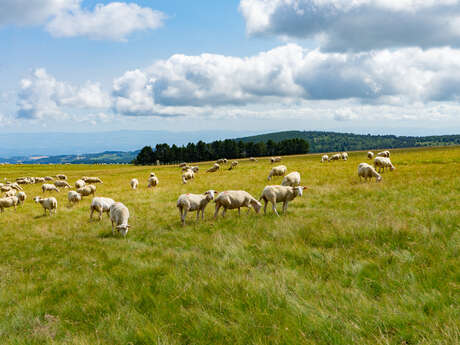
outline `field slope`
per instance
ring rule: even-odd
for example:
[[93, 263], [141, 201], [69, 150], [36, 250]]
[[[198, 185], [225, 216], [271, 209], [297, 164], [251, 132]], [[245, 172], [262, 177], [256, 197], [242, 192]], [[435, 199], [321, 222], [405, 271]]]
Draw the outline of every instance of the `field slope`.
[[[64, 190], [57, 194], [59, 208], [56, 217], [43, 217], [41, 207], [30, 200], [39, 193], [40, 185], [24, 186], [29, 198], [16, 212], [8, 208], [0, 216], [0, 344], [433, 344], [460, 344], [460, 173], [460, 147], [432, 149], [392, 150], [392, 160], [397, 169], [383, 174], [383, 183], [360, 183], [356, 175], [357, 165], [367, 160], [363, 152], [351, 153], [349, 161], [320, 164], [319, 155], [284, 157], [283, 162], [290, 171], [301, 171], [303, 184], [309, 187], [303, 197], [292, 202], [286, 214], [278, 218], [270, 211], [268, 215], [229, 211], [225, 219], [212, 220], [213, 204], [208, 205], [205, 221], [196, 223], [194, 214], [189, 215], [186, 226], [181, 228], [175, 203], [179, 194], [186, 192], [203, 192], [207, 190], [245, 189], [258, 198], [271, 166], [264, 158], [255, 163], [242, 160], [237, 169], [208, 175], [204, 171], [209, 163], [200, 164], [201, 171], [191, 184], [181, 185], [179, 168], [170, 166], [152, 167], [86, 165], [0, 166], [0, 178], [14, 179], [19, 176], [42, 176], [65, 172], [72, 184], [82, 175], [102, 177], [104, 184], [97, 186], [97, 195], [111, 197], [126, 204], [131, 212], [131, 229], [126, 239], [111, 236], [110, 222], [105, 214], [102, 221], [89, 221], [89, 197], [73, 208], [68, 207]], [[146, 188], [146, 179], [152, 169], [160, 179], [160, 186], [154, 190]], [[129, 190], [129, 180], [135, 176], [142, 182], [138, 191]], [[281, 183], [277, 177], [272, 183]]]

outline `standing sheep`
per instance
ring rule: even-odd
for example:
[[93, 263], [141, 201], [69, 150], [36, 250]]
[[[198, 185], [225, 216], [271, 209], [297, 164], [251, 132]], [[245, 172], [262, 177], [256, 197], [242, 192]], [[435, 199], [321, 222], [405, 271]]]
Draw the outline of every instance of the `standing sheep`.
[[74, 191], [69, 191], [67, 197], [68, 195], [68, 199], [69, 203], [73, 205], [73, 204], [78, 202], [81, 201], [81, 196], [78, 192]]
[[237, 164], [238, 166], [238, 161], [232, 161], [231, 165], [228, 170], [232, 170], [232, 169], [236, 168]]
[[376, 182], [381, 182], [382, 178], [376, 171], [372, 166], [366, 163], [360, 163], [358, 167], [358, 175], [360, 179], [361, 182], [363, 177], [367, 182], [368, 177], [371, 181], [373, 176], [376, 178]]
[[214, 163], [213, 167], [210, 168], [206, 171], [209, 172], [215, 172], [219, 170], [220, 169], [220, 165], [218, 163]]
[[[110, 218], [112, 225], [112, 234], [115, 235], [115, 229], [119, 232], [124, 236], [126, 236], [128, 232], [130, 226], [128, 225], [129, 215], [129, 211], [127, 207], [123, 203], [119, 202], [116, 202], [111, 205], [109, 212]], [[115, 227], [114, 226], [115, 223]]]
[[22, 191], [18, 192], [17, 196], [20, 204], [23, 205], [27, 197], [26, 193]]
[[283, 186], [293, 186], [291, 187], [299, 186], [301, 181], [300, 173], [298, 172], [292, 172], [285, 176], [281, 184]]
[[133, 190], [137, 189], [139, 183], [138, 179], [134, 178], [132, 179], [131, 179], [130, 183], [131, 187]]
[[149, 176], [148, 183], [148, 188], [157, 186], [159, 184], [159, 180], [155, 175], [150, 177]]
[[272, 208], [275, 214], [279, 217], [279, 215], [276, 209], [276, 203], [283, 202], [283, 214], [286, 213], [289, 201], [292, 201], [295, 197], [303, 195], [303, 191], [308, 187], [300, 186], [295, 187], [285, 186], [273, 185], [271, 186], [266, 186], [262, 192], [261, 196], [259, 200], [264, 200], [264, 214], [266, 214], [266, 210], [268, 202], [272, 202]]
[[374, 153], [370, 151], [367, 153], [367, 155], [368, 159], [372, 159], [374, 157]]
[[104, 197], [94, 197], [92, 200], [90, 207], [90, 219], [92, 219], [94, 211], [98, 212], [99, 214], [99, 220], [103, 219], [102, 218], [102, 214], [105, 212], [109, 215], [110, 208], [115, 202], [113, 199]]
[[63, 174], [57, 174], [56, 177], [57, 178], [61, 180], [67, 180], [67, 176]]
[[325, 155], [323, 155], [321, 159], [321, 163], [327, 162], [329, 161], [329, 157], [326, 153]]
[[15, 211], [16, 209], [16, 207], [19, 202], [17, 197], [15, 196], [11, 196], [13, 197], [1, 198], [0, 199], [0, 212], [2, 213], [4, 212], [4, 208], [14, 207]]
[[346, 152], [342, 152], [341, 154], [341, 158], [346, 161], [348, 160], [348, 153]]
[[49, 210], [49, 212], [50, 216], [51, 216], [54, 210], [55, 215], [57, 211], [57, 200], [53, 197], [46, 198], [42, 198], [38, 196], [37, 195], [34, 199], [35, 202], [41, 204], [44, 210], [44, 214], [46, 217], [46, 211]]
[[187, 166], [187, 163], [183, 162], [179, 164], [179, 167], [182, 168]]
[[188, 180], [190, 180], [194, 178], [194, 172], [192, 170], [188, 170], [182, 174], [182, 183], [185, 184], [186, 184]]
[[272, 180], [270, 179], [274, 176], [283, 176], [286, 174], [287, 170], [286, 166], [282, 165], [274, 167], [273, 167], [270, 172], [268, 176], [268, 180]]
[[191, 194], [189, 193], [180, 195], [177, 201], [177, 206], [179, 210], [181, 218], [182, 225], [185, 225], [185, 219], [188, 211], [197, 211], [197, 222], [199, 219], [200, 212], [201, 210], [202, 220], [204, 220], [204, 212], [207, 205], [212, 199], [213, 201], [215, 194], [218, 192], [214, 190], [209, 190], [202, 194]]
[[81, 178], [85, 183], [89, 184], [96, 183], [101, 183], [102, 185], [103, 181], [98, 177], [89, 177], [85, 176]]
[[5, 197], [11, 197], [16, 195], [17, 191], [14, 189], [12, 189], [10, 190], [5, 193]]
[[62, 180], [58, 180], [54, 182], [54, 185], [57, 187], [71, 188], [71, 186], [66, 181]]
[[389, 158], [379, 156], [375, 158], [374, 163], [374, 167], [379, 169], [378, 170], [378, 171], [380, 174], [382, 169], [382, 174], [385, 170], [385, 168], [389, 168], [391, 172], [392, 171], [396, 169], [395, 168], [391, 162]]
[[257, 159], [253, 157], [251, 157], [250, 156], [249, 161], [253, 162], [257, 162]]
[[45, 184], [47, 183], [43, 184], [41, 188], [42, 188], [42, 192], [45, 193], [47, 191], [54, 191], [59, 192], [59, 190], [55, 185], [51, 184]]
[[340, 153], [332, 155], [329, 159], [329, 161], [340, 160], [342, 157]]
[[81, 188], [77, 189], [77, 191], [82, 197], [85, 196], [94, 195], [96, 190], [96, 186], [92, 185], [87, 185]]
[[219, 193], [215, 200], [215, 210], [214, 217], [216, 220], [220, 208], [223, 207], [222, 215], [224, 218], [227, 209], [238, 209], [239, 216], [241, 207], [247, 207], [249, 212], [251, 206], [255, 211], [257, 213], [259, 213], [262, 204], [258, 201], [247, 192], [240, 190], [238, 191], [226, 191]]
[[281, 159], [283, 158], [279, 157], [271, 157], [270, 160], [272, 164], [276, 162], [281, 162]]
[[377, 153], [377, 157], [385, 157], [389, 158], [390, 157], [390, 153], [387, 149], [386, 151], [384, 151]]
[[78, 189], [84, 187], [86, 185], [85, 181], [81, 180], [83, 179], [78, 179], [75, 183], [75, 188]]

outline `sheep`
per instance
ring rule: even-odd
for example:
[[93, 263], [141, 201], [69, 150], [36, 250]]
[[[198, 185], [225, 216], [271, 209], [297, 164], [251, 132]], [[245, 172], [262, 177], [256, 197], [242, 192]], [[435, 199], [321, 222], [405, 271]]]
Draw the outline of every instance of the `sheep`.
[[374, 153], [372, 151], [368, 151], [367, 156], [368, 159], [372, 159], [374, 157]]
[[187, 170], [192, 170], [190, 166], [186, 166], [182, 168], [182, 172], [189, 171]]
[[187, 163], [183, 162], [179, 164], [180, 169], [181, 168], [187, 166]]
[[276, 202], [283, 202], [283, 214], [286, 213], [289, 201], [292, 201], [295, 197], [303, 195], [303, 190], [308, 188], [304, 186], [298, 186], [294, 187], [288, 186], [270, 185], [272, 186], [266, 186], [262, 192], [261, 196], [258, 200], [264, 200], [264, 214], [266, 214], [266, 210], [268, 202], [272, 202], [272, 208], [275, 214], [279, 217], [276, 207]]
[[[129, 215], [129, 211], [127, 207], [123, 203], [119, 202], [114, 202], [111, 206], [109, 210], [110, 219], [112, 224], [112, 234], [115, 235], [114, 228], [119, 232], [121, 232], [123, 236], [126, 236], [128, 232], [130, 226], [128, 224]], [[115, 228], [114, 226], [115, 223]]]
[[57, 211], [57, 200], [53, 197], [46, 198], [42, 198], [38, 196], [37, 195], [34, 199], [35, 202], [41, 204], [44, 210], [44, 214], [46, 217], [46, 211], [49, 210], [49, 212], [50, 216], [51, 216], [54, 210], [55, 215]]
[[232, 161], [231, 165], [228, 170], [232, 170], [232, 169], [236, 168], [237, 164], [238, 166], [238, 161]]
[[81, 194], [82, 198], [84, 196], [94, 195], [94, 194], [96, 190], [96, 186], [92, 185], [87, 185], [83, 187], [78, 189], [77, 190], [78, 193]]
[[197, 166], [193, 166], [191, 167], [190, 167], [193, 172], [196, 173], [199, 171], [199, 167]]
[[326, 153], [325, 155], [323, 155], [321, 159], [321, 163], [327, 162], [329, 161], [329, 157]]
[[287, 170], [286, 166], [282, 165], [274, 167], [273, 167], [270, 172], [268, 176], [268, 180], [272, 180], [270, 179], [274, 176], [283, 176], [286, 174]]
[[43, 193], [45, 193], [47, 191], [54, 191], [59, 192], [59, 190], [55, 185], [51, 184], [50, 184], [44, 183], [46, 184], [43, 184], [41, 188]]
[[215, 162], [218, 164], [226, 164], [228, 160], [226, 158], [222, 158], [220, 159], [219, 159]]
[[86, 184], [86, 182], [80, 179], [78, 179], [75, 183], [75, 188], [78, 189], [84, 187]]
[[90, 207], [90, 211], [91, 211], [90, 215], [90, 219], [92, 219], [94, 211], [98, 212], [99, 214], [99, 221], [100, 219], [101, 221], [103, 212], [106, 212], [109, 217], [110, 206], [111, 207], [115, 202], [113, 199], [104, 197], [94, 197], [92, 200]]
[[12, 189], [10, 190], [5, 193], [5, 197], [11, 197], [16, 195], [17, 191], [14, 189]]
[[22, 205], [25, 201], [27, 197], [26, 193], [22, 191], [19, 191], [17, 195], [19, 203]]
[[67, 176], [63, 174], [57, 174], [56, 177], [57, 178], [61, 180], [67, 180]]
[[215, 208], [214, 219], [217, 219], [219, 210], [223, 206], [222, 217], [224, 217], [227, 209], [238, 209], [239, 216], [241, 207], [247, 207], [249, 212], [251, 206], [255, 211], [257, 213], [259, 213], [262, 204], [258, 201], [247, 192], [242, 190], [236, 191], [231, 190], [219, 193], [214, 201], [216, 205]]
[[385, 157], [389, 158], [390, 157], [390, 153], [387, 149], [386, 151], [384, 151], [377, 153], [377, 157]]
[[283, 178], [283, 180], [281, 184], [283, 186], [291, 186], [296, 187], [294, 186], [299, 186], [301, 181], [300, 173], [298, 172], [291, 172]]
[[96, 183], [101, 183], [102, 185], [103, 181], [98, 177], [89, 177], [85, 176], [81, 178], [85, 183], [89, 184]]
[[75, 191], [69, 191], [67, 197], [68, 195], [68, 200], [70, 204], [73, 204], [78, 202], [82, 200], [81, 194]]
[[46, 176], [44, 177], [45, 181], [53, 181], [54, 179], [54, 178], [50, 176]]
[[376, 171], [372, 166], [366, 163], [360, 163], [358, 167], [358, 175], [361, 181], [364, 176], [364, 178], [366, 182], [368, 178], [371, 179], [374, 177], [376, 178], [376, 182], [380, 182], [382, 179], [381, 175], [378, 173]]
[[148, 180], [148, 188], [157, 186], [159, 183], [159, 179], [155, 176], [151, 176]]
[[134, 178], [132, 180], [131, 178], [130, 184], [132, 189], [135, 190], [137, 187], [139, 183], [138, 179]]
[[342, 152], [341, 154], [341, 158], [346, 161], [348, 160], [348, 153], [346, 152]]
[[4, 208], [14, 207], [15, 211], [18, 203], [19, 202], [17, 197], [15, 196], [11, 196], [13, 197], [0, 198], [0, 212], [2, 213], [4, 212]]
[[389, 158], [379, 156], [374, 159], [374, 168], [378, 168], [378, 172], [380, 173], [385, 171], [385, 168], [389, 168], [391, 172], [392, 171], [396, 169], [395, 168], [391, 162]]
[[56, 180], [54, 183], [55, 186], [58, 187], [71, 188], [71, 187], [68, 182], [67, 182], [64, 180]]
[[253, 162], [257, 162], [257, 159], [253, 157], [251, 157], [250, 156], [249, 161]]
[[182, 183], [185, 184], [186, 184], [188, 180], [190, 180], [194, 178], [194, 172], [192, 170], [188, 170], [182, 174]]
[[220, 169], [220, 165], [218, 163], [214, 163], [213, 167], [211, 167], [211, 168], [206, 171], [208, 172], [215, 172], [219, 170]]
[[149, 176], [150, 177], [154, 177], [157, 175], [153, 172], [151, 172]]
[[204, 220], [204, 212], [207, 205], [212, 199], [213, 201], [215, 194], [218, 192], [214, 190], [209, 190], [202, 194], [191, 194], [189, 193], [180, 195], [177, 201], [177, 207], [180, 213], [182, 225], [185, 225], [185, 219], [188, 211], [197, 211], [197, 221], [199, 220], [200, 210], [201, 212], [202, 220]]
[[338, 160], [340, 160], [342, 157], [340, 153], [339, 153], [332, 155], [329, 159], [329, 161]]
[[46, 181], [45, 178], [41, 177], [36, 177], [34, 178], [35, 180], [36, 185], [38, 183], [44, 183]]
[[23, 189], [19, 184], [15, 182], [16, 183], [13, 183], [9, 184], [10, 187], [18, 191], [23, 191]]
[[276, 162], [280, 162], [281, 161], [281, 157], [271, 157], [270, 160], [272, 164]]
[[7, 192], [11, 190], [12, 189], [10, 185], [4, 185], [0, 187], [0, 191], [3, 192]]

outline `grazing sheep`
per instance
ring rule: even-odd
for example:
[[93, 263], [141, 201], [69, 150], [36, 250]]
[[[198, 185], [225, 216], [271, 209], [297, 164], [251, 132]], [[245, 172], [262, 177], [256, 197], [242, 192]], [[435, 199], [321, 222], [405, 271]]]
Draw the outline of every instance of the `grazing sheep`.
[[194, 173], [197, 173], [199, 171], [199, 167], [197, 166], [192, 166], [191, 169]]
[[54, 178], [50, 176], [46, 176], [44, 177], [45, 181], [53, 181], [54, 179]]
[[286, 166], [282, 165], [274, 167], [273, 167], [270, 172], [268, 176], [268, 180], [272, 180], [270, 179], [274, 176], [283, 176], [286, 174], [287, 170]]
[[45, 193], [47, 191], [54, 191], [59, 192], [59, 190], [55, 185], [51, 184], [44, 183], [46, 184], [43, 184], [41, 188], [42, 188], [42, 192]]
[[374, 157], [374, 153], [370, 151], [367, 153], [367, 155], [368, 159], [372, 159]]
[[46, 198], [42, 198], [38, 196], [37, 195], [34, 199], [35, 202], [41, 204], [44, 210], [44, 214], [46, 217], [46, 211], [49, 210], [49, 213], [51, 217], [51, 215], [54, 210], [55, 215], [57, 211], [57, 200], [53, 197]]
[[276, 203], [283, 202], [283, 214], [285, 214], [288, 206], [289, 201], [292, 201], [295, 197], [303, 195], [303, 191], [308, 187], [300, 186], [293, 187], [289, 186], [285, 186], [273, 185], [271, 186], [266, 186], [262, 192], [261, 196], [258, 200], [264, 200], [264, 214], [266, 214], [266, 210], [268, 202], [272, 202], [272, 208], [275, 214], [279, 216], [279, 215], [276, 209]]
[[19, 198], [15, 196], [11, 196], [13, 197], [0, 198], [0, 212], [2, 213], [4, 212], [4, 208], [14, 207], [15, 211], [16, 209], [16, 207], [19, 202], [18, 199]]
[[67, 180], [67, 176], [63, 174], [57, 174], [56, 177], [57, 178], [61, 180]]
[[348, 153], [346, 152], [342, 152], [341, 154], [341, 158], [346, 161], [348, 160]]
[[236, 168], [237, 164], [238, 166], [238, 161], [232, 161], [231, 165], [228, 170], [232, 170], [232, 169]]
[[239, 216], [241, 207], [247, 207], [249, 212], [251, 206], [255, 211], [257, 213], [259, 213], [261, 207], [261, 203], [251, 196], [248, 192], [240, 190], [238, 191], [234, 191], [230, 190], [219, 193], [214, 201], [216, 205], [215, 208], [214, 218], [216, 219], [220, 208], [223, 207], [222, 215], [224, 218], [227, 209], [238, 209]]
[[194, 178], [194, 172], [192, 170], [188, 170], [182, 174], [182, 183], [185, 184], [186, 184], [188, 180], [190, 180]]
[[[119, 202], [114, 202], [111, 206], [109, 210], [110, 219], [112, 224], [112, 234], [115, 235], [114, 228], [119, 232], [121, 232], [123, 236], [126, 236], [128, 232], [130, 226], [128, 224], [129, 215], [129, 211], [127, 207], [123, 203]], [[115, 228], [114, 226], [115, 223]]]
[[385, 157], [389, 158], [390, 157], [390, 153], [387, 149], [386, 151], [384, 151], [377, 153], [377, 157]]
[[45, 178], [41, 177], [36, 177], [34, 178], [35, 180], [36, 185], [38, 183], [44, 183], [46, 181]]
[[220, 158], [222, 159], [219, 159], [215, 162], [218, 164], [225, 164], [229, 161], [225, 158]]
[[54, 183], [55, 186], [58, 187], [71, 188], [71, 187], [68, 182], [67, 182], [63, 180], [56, 180]]
[[23, 191], [23, 188], [17, 183], [12, 183], [8, 185], [10, 186], [10, 187], [18, 191]]
[[155, 176], [151, 176], [148, 180], [148, 188], [157, 186], [159, 183], [159, 179]]
[[85, 183], [89, 184], [96, 183], [101, 183], [102, 185], [103, 181], [98, 177], [89, 177], [85, 176], [81, 178]]
[[329, 159], [329, 161], [338, 160], [340, 160], [342, 157], [340, 153], [332, 155]]
[[189, 171], [187, 170], [192, 170], [190, 166], [184, 166], [186, 167], [182, 167], [182, 172]]
[[109, 217], [110, 206], [111, 207], [115, 202], [113, 199], [104, 197], [94, 197], [92, 200], [90, 207], [90, 211], [91, 211], [90, 215], [90, 219], [92, 219], [94, 211], [98, 212], [99, 214], [99, 221], [100, 219], [101, 221], [103, 212], [106, 212]]
[[375, 158], [374, 163], [374, 167], [377, 168], [378, 168], [378, 172], [380, 173], [385, 171], [385, 168], [389, 168], [391, 172], [392, 171], [396, 169], [395, 168], [391, 162], [389, 158], [379, 156]]
[[215, 172], [219, 170], [220, 169], [220, 165], [218, 163], [214, 163], [213, 167], [211, 167], [211, 168], [206, 171], [208, 172]]
[[326, 153], [326, 155], [323, 155], [321, 159], [321, 163], [327, 162], [329, 161], [329, 157]]
[[294, 186], [299, 186], [301, 181], [300, 173], [298, 172], [292, 172], [287, 175], [284, 178], [281, 184], [283, 186], [291, 186], [296, 187]]
[[151, 172], [149, 176], [149, 177], [153, 177], [157, 175], [153, 172]]
[[272, 164], [276, 162], [280, 162], [281, 161], [281, 157], [271, 157], [270, 160]]
[[181, 168], [187, 166], [187, 163], [183, 162], [179, 164], [180, 169]]
[[83, 187], [78, 189], [77, 190], [78, 193], [81, 194], [82, 197], [91, 195], [92, 194], [93, 196], [96, 190], [96, 186], [92, 185], [87, 185]]
[[68, 200], [70, 204], [73, 204], [78, 202], [81, 201], [82, 197], [78, 192], [74, 191], [69, 191], [67, 197], [68, 195]]
[[27, 196], [25, 192], [21, 191], [19, 192], [18, 192], [17, 196], [20, 204], [23, 205], [23, 204], [27, 198]]
[[382, 178], [379, 173], [377, 173], [375, 169], [370, 165], [366, 163], [360, 163], [358, 167], [358, 175], [361, 182], [362, 178], [364, 178], [366, 182], [368, 178], [371, 179], [374, 177], [376, 178], [376, 182], [381, 182]]
[[84, 181], [80, 179], [78, 179], [75, 183], [75, 188], [78, 189], [84, 187], [86, 185], [85, 181]]
[[10, 185], [2, 185], [0, 188], [1, 192], [7, 192], [11, 190], [12, 189]]
[[251, 157], [250, 156], [249, 161], [253, 162], [257, 162], [257, 159], [253, 157]]
[[12, 189], [10, 190], [5, 193], [5, 197], [11, 197], [16, 195], [17, 191], [14, 189]]
[[131, 178], [130, 184], [132, 189], [135, 190], [138, 186], [139, 182], [138, 179], [134, 178], [132, 180]]
[[185, 225], [185, 219], [188, 211], [197, 211], [197, 222], [199, 219], [200, 212], [201, 210], [202, 220], [204, 220], [204, 211], [208, 203], [213, 200], [215, 195], [218, 192], [214, 190], [209, 190], [202, 194], [191, 194], [189, 193], [180, 195], [177, 201], [177, 206], [179, 210], [181, 218], [182, 225]]

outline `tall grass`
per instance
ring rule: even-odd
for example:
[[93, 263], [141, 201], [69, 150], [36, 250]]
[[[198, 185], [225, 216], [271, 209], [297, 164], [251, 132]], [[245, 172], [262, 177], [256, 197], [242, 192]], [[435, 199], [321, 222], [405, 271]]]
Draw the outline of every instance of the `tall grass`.
[[[208, 190], [244, 189], [259, 198], [271, 166], [266, 159], [255, 163], [241, 160], [238, 169], [211, 174], [203, 172], [208, 164], [200, 164], [201, 171], [191, 183], [182, 186], [178, 167], [90, 166], [0, 166], [0, 177], [39, 176], [66, 173], [72, 183], [83, 175], [100, 176], [104, 181], [95, 194], [124, 202], [131, 211], [131, 228], [126, 239], [112, 236], [110, 223], [105, 214], [102, 221], [89, 221], [90, 197], [73, 207], [67, 206], [66, 191], [58, 194], [58, 215], [43, 217], [41, 206], [32, 202], [32, 196], [41, 194], [40, 185], [25, 186], [29, 199], [16, 211], [8, 208], [0, 217], [0, 344], [446, 344], [460, 344], [460, 274], [459, 263], [460, 241], [460, 147], [452, 148], [392, 151], [392, 161], [397, 170], [383, 174], [383, 183], [359, 183], [356, 165], [367, 160], [364, 152], [351, 153], [349, 161], [321, 164], [319, 155], [288, 157], [282, 159], [289, 171], [300, 171], [303, 185], [310, 187], [303, 196], [290, 203], [287, 214], [278, 218], [270, 211], [268, 215], [230, 211], [224, 219], [212, 220], [213, 204], [208, 205], [205, 222], [195, 222], [195, 214], [189, 214], [185, 228], [180, 225], [179, 214], [175, 206], [178, 195], [185, 192], [200, 193]], [[159, 188], [146, 189], [149, 171], [155, 171], [160, 180]], [[137, 191], [130, 190], [129, 182], [134, 176], [142, 182]]]

